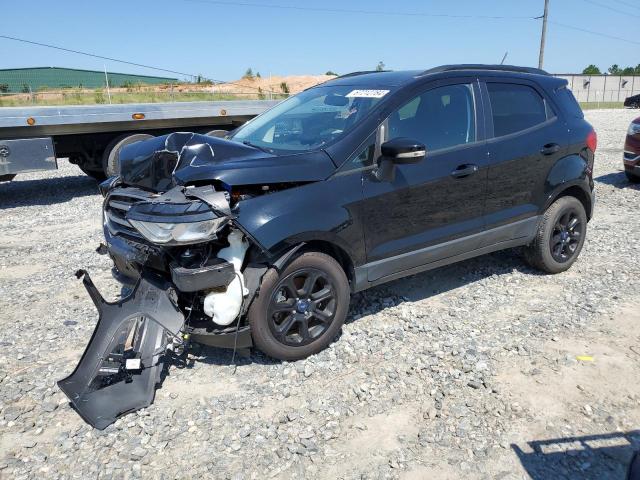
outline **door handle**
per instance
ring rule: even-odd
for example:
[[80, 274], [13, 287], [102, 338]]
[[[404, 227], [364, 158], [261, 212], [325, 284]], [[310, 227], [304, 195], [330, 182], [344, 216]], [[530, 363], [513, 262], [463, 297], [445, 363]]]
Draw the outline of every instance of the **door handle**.
[[451, 174], [454, 178], [464, 178], [469, 176], [479, 171], [478, 165], [472, 164], [465, 164], [457, 167]]
[[545, 145], [544, 145], [540, 151], [541, 154], [546, 155], [551, 155], [558, 152], [560, 149], [560, 145], [559, 145], [555, 143], [550, 143]]

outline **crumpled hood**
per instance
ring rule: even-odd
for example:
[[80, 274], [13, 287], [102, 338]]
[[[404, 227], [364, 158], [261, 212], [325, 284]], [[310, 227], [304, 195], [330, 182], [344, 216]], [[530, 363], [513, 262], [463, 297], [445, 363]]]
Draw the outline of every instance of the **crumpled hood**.
[[120, 177], [124, 183], [160, 191], [167, 191], [175, 186], [201, 181], [219, 180], [229, 185], [242, 185], [317, 181], [325, 179], [332, 174], [336, 167], [329, 156], [324, 151], [286, 155], [274, 155], [253, 147], [215, 137], [192, 133], [174, 133], [134, 143], [123, 148], [120, 154]]

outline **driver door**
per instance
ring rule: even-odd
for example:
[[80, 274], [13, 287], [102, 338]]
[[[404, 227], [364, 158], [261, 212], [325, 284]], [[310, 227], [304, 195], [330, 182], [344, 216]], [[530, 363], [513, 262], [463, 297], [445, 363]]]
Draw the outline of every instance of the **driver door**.
[[478, 84], [473, 78], [453, 83], [440, 83], [425, 90], [411, 99], [390, 115], [381, 127], [381, 142], [400, 137], [408, 137], [426, 145], [427, 156], [417, 164], [395, 165], [395, 178], [391, 181], [378, 181], [371, 172], [363, 172], [363, 215], [365, 242], [367, 254], [367, 275], [369, 283], [397, 273], [478, 248], [479, 240], [473, 236], [483, 230], [483, 211], [487, 186], [487, 158], [483, 130], [482, 112], [478, 112], [480, 98]]

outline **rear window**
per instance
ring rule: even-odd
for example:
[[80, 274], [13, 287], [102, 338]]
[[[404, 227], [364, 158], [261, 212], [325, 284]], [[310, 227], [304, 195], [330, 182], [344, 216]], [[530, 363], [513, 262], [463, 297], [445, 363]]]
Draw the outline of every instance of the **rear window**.
[[557, 90], [557, 96], [558, 102], [564, 111], [568, 114], [574, 117], [582, 119], [584, 115], [577, 101], [572, 93], [567, 87], [562, 87]]
[[530, 128], [546, 121], [547, 117], [547, 110], [544, 100], [536, 90], [527, 85], [500, 83], [487, 83], [487, 87], [491, 105], [494, 129], [494, 137], [503, 136]]

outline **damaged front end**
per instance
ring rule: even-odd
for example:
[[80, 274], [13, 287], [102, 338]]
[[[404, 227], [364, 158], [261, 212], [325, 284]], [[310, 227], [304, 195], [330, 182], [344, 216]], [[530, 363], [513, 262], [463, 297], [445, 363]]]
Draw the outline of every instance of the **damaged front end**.
[[99, 312], [99, 320], [88, 346], [74, 372], [58, 384], [83, 418], [97, 429], [105, 428], [121, 415], [148, 406], [153, 400], [156, 386], [161, 380], [161, 373], [171, 352], [183, 349], [188, 340], [217, 347], [246, 348], [252, 346], [251, 335], [244, 316], [268, 266], [263, 252], [235, 222], [235, 208], [248, 194], [226, 191], [219, 181], [203, 185], [185, 185], [178, 181], [176, 173], [181, 167], [194, 168], [210, 164], [215, 154], [211, 144], [219, 141], [192, 134], [173, 134], [133, 145], [121, 155], [122, 175], [102, 184], [101, 189], [105, 198], [103, 212], [105, 243], [97, 252], [109, 255], [113, 261], [113, 276], [133, 293], [113, 304], [105, 301], [84, 271], [78, 272]]

